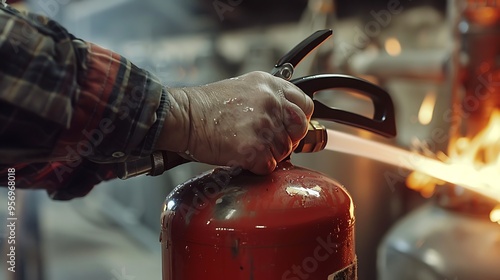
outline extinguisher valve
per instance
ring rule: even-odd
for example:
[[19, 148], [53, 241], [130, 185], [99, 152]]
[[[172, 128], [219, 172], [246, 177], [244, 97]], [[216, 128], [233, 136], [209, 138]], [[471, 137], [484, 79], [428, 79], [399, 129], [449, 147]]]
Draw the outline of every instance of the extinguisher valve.
[[306, 136], [302, 139], [297, 147], [294, 151], [296, 153], [309, 153], [321, 151], [325, 148], [327, 141], [327, 135], [326, 128], [317, 121], [311, 120], [309, 124], [308, 129]]

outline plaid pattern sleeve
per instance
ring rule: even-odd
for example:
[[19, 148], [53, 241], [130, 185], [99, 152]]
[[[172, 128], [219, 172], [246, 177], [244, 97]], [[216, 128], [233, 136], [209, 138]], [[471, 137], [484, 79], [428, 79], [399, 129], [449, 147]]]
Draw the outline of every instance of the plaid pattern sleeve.
[[114, 178], [112, 165], [150, 155], [160, 132], [168, 106], [167, 94], [158, 79], [146, 71], [137, 67], [123, 57], [111, 51], [76, 38], [55, 22], [47, 18], [31, 14], [22, 14], [8, 7], [0, 7], [0, 103], [0, 186], [5, 180], [6, 168], [13, 167], [18, 169], [19, 187], [47, 189], [55, 199], [69, 199], [76, 196], [83, 196], [99, 181]]

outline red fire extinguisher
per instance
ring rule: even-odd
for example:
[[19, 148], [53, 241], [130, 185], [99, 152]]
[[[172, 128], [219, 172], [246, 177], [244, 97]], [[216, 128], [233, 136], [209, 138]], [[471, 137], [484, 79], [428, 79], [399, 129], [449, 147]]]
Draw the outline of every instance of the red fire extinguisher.
[[[357, 264], [354, 246], [354, 206], [350, 196], [341, 184], [318, 172], [295, 166], [287, 160], [278, 164], [276, 170], [267, 176], [258, 176], [238, 168], [220, 167], [192, 179], [176, 187], [166, 199], [161, 217], [161, 238], [163, 273], [163, 280], [234, 279], [266, 279], [300, 280], [305, 279], [322, 280], [356, 279]], [[304, 77], [291, 81], [312, 97], [316, 91], [334, 88], [349, 88], [367, 96], [373, 101], [375, 111], [373, 119], [327, 106], [316, 100], [313, 118], [334, 121], [366, 129], [387, 136], [395, 136], [394, 110], [392, 102], [388, 94], [380, 88], [363, 80], [348, 76], [327, 74]], [[330, 30], [316, 32], [296, 47], [275, 65], [273, 74], [289, 80], [295, 67], [304, 56], [332, 34]], [[327, 141], [325, 128], [312, 120], [308, 133], [295, 152], [315, 152], [323, 149]]]

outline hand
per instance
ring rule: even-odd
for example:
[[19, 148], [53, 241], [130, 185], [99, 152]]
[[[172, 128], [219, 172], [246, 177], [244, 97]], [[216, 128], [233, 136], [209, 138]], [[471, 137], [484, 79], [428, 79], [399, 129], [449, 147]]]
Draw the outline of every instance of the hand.
[[263, 72], [252, 72], [242, 76], [198, 87], [168, 89], [171, 106], [166, 118], [165, 124], [157, 144], [157, 149], [177, 152], [188, 156], [197, 161], [215, 165], [238, 166], [257, 174], [266, 174], [272, 172], [278, 163], [288, 156], [307, 132], [308, 122], [313, 111], [313, 101], [293, 84], [284, 80]]

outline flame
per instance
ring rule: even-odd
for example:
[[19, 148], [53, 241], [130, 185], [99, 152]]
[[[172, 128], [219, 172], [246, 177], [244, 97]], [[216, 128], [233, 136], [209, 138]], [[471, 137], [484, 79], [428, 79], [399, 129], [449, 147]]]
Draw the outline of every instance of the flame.
[[[483, 194], [488, 193], [500, 193], [500, 110], [496, 110], [492, 114], [488, 123], [485, 128], [472, 138], [460, 137], [455, 142], [450, 145], [449, 156], [444, 158], [443, 160], [448, 166], [452, 166], [456, 177], [464, 176], [461, 172], [464, 167], [473, 168], [476, 172], [475, 178], [467, 178], [477, 182], [475, 187], [479, 188], [479, 192]], [[408, 187], [417, 191], [421, 192], [423, 196], [428, 197], [432, 195], [437, 185], [441, 185], [445, 183], [430, 176], [427, 174], [433, 174], [437, 170], [430, 170], [420, 169], [411, 173], [406, 182]], [[500, 203], [490, 214], [491, 221], [500, 223]], [[481, 187], [485, 191], [480, 191]], [[442, 158], [444, 154], [440, 154]]]

